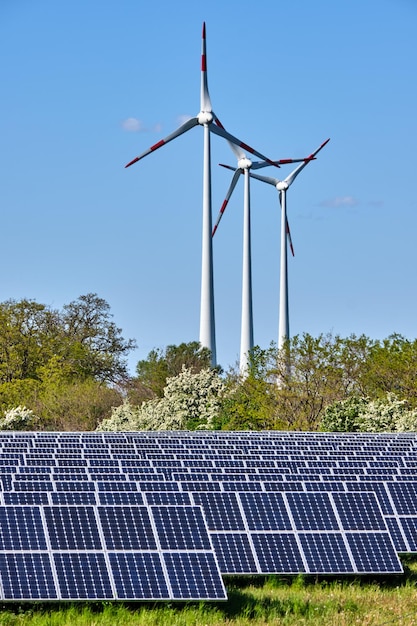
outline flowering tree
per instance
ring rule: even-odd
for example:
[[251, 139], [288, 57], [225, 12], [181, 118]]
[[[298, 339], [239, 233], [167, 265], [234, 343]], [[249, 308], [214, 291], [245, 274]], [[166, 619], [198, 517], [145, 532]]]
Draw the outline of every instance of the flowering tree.
[[412, 409], [406, 400], [399, 400], [393, 393], [388, 393], [385, 398], [373, 400], [362, 397], [351, 397], [346, 400], [336, 402], [325, 409], [319, 430], [326, 431], [351, 432], [394, 432], [417, 431], [417, 409]]
[[36, 425], [40, 418], [34, 415], [33, 411], [23, 406], [18, 406], [16, 407], [4, 412], [4, 417], [0, 418], [0, 430], [31, 430]]
[[209, 429], [214, 427], [214, 421], [219, 413], [226, 386], [217, 371], [207, 368], [195, 373], [189, 368], [184, 367], [179, 375], [169, 378], [164, 389], [164, 396], [160, 399], [149, 400], [136, 407], [127, 402], [120, 406], [113, 409], [111, 417], [100, 424], [96, 430], [152, 430]]

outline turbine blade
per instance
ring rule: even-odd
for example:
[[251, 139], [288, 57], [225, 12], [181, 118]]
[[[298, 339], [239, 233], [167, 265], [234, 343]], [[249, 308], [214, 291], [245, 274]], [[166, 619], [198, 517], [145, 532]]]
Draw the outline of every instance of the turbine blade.
[[198, 124], [198, 118], [192, 118], [186, 122], [182, 125], [175, 131], [149, 148], [149, 149], [129, 162], [125, 167], [126, 168], [132, 165], [140, 160], [152, 152], [163, 146], [177, 137], [186, 132]]
[[223, 126], [219, 126], [216, 124], [209, 124], [210, 131], [224, 138], [238, 147], [246, 151], [257, 156], [264, 161], [266, 161], [271, 165], [278, 167], [278, 165], [267, 157], [253, 148], [243, 142], [239, 139], [232, 135], [227, 131], [225, 130]]
[[[246, 156], [243, 150], [233, 143], [229, 141], [228, 142], [230, 147], [233, 152], [238, 160], [245, 158]], [[225, 131], [225, 129], [223, 125], [220, 121], [218, 117], [213, 113], [213, 117], [216, 124], [219, 127]]]
[[284, 181], [290, 186], [295, 179], [302, 170], [308, 163], [314, 159], [316, 155], [330, 140], [329, 138], [321, 144], [315, 151], [304, 160], [304, 162], [300, 165], [287, 176]]
[[242, 171], [240, 168], [236, 169], [230, 185], [227, 193], [220, 210], [214, 227], [212, 232], [212, 236], [214, 236], [228, 203]]
[[286, 232], [290, 246], [291, 252], [293, 257], [295, 256], [290, 230], [288, 220], [287, 218], [286, 223]]
[[201, 111], [210, 112], [212, 111], [212, 107], [208, 88], [207, 71], [206, 39], [206, 27], [205, 22], [203, 22], [202, 37], [201, 65], [201, 85], [200, 108]]
[[250, 177], [253, 178], [257, 179], [263, 182], [270, 184], [275, 187], [280, 181], [277, 179], [269, 177], [262, 176], [251, 172], [249, 172]]
[[235, 167], [224, 164], [218, 164], [221, 166], [230, 170], [235, 171], [236, 168]]
[[[290, 230], [288, 219], [286, 216], [286, 223], [285, 227], [286, 229], [286, 233], [290, 247], [291, 252], [293, 257], [295, 256]], [[279, 200], [281, 208], [282, 210], [282, 191], [279, 191]]]

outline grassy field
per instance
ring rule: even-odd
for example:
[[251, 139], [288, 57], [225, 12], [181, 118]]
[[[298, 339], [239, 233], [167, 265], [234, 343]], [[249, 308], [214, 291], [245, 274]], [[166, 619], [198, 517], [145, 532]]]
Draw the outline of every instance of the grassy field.
[[405, 561], [406, 575], [399, 577], [381, 579], [348, 579], [316, 580], [300, 577], [291, 580], [272, 577], [261, 579], [226, 581], [229, 601], [217, 604], [205, 603], [181, 605], [173, 604], [132, 604], [106, 603], [70, 605], [41, 605], [25, 604], [18, 606], [6, 604], [0, 607], [0, 626], [216, 626], [273, 626], [278, 625], [299, 626], [304, 624], [330, 626], [406, 626], [417, 625], [417, 559]]

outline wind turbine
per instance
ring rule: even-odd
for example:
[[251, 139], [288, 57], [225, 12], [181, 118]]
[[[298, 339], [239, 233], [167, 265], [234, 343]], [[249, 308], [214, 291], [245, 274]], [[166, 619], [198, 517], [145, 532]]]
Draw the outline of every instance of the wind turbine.
[[[240, 355], [240, 372], [243, 376], [247, 375], [249, 364], [249, 355], [254, 346], [253, 329], [252, 279], [251, 260], [250, 194], [250, 170], [259, 169], [272, 164], [264, 161], [252, 162], [242, 149], [230, 144], [231, 148], [237, 157], [237, 168], [221, 164], [224, 167], [235, 171], [224, 201], [218, 215], [217, 220], [212, 232], [212, 237], [215, 234], [240, 175], [244, 174], [244, 205], [243, 228], [243, 249], [242, 272], [242, 301]], [[306, 159], [282, 159], [274, 162], [277, 167], [284, 164], [304, 161]], [[289, 228], [287, 223], [287, 231], [290, 238]], [[293, 253], [292, 243], [290, 239], [291, 248]]]
[[212, 240], [211, 234], [212, 226], [211, 172], [210, 132], [218, 135], [264, 160], [271, 164], [274, 164], [265, 156], [226, 131], [213, 110], [209, 94], [207, 76], [206, 35], [205, 21], [202, 32], [201, 77], [200, 102], [200, 110], [198, 114], [184, 123], [175, 131], [129, 162], [125, 167], [127, 168], [161, 147], [198, 125], [203, 126], [204, 131], [203, 170], [203, 206], [202, 229], [202, 254], [200, 320], [200, 344], [210, 349], [212, 365], [216, 365], [216, 352], [214, 306], [213, 267]]
[[280, 180], [251, 173], [250, 176], [266, 183], [273, 185], [279, 191], [279, 199], [281, 207], [281, 247], [280, 270], [280, 290], [279, 323], [278, 348], [281, 349], [289, 338], [289, 319], [288, 296], [288, 281], [287, 258], [287, 238], [289, 235], [289, 230], [287, 218], [286, 199], [287, 191], [298, 175], [310, 161], [314, 160], [316, 155], [330, 140], [330, 138], [325, 141], [308, 157], [283, 180]]

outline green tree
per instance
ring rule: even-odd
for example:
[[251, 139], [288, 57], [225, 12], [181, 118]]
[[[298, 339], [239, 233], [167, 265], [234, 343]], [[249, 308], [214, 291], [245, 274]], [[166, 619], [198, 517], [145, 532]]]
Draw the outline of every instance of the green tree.
[[387, 393], [393, 393], [402, 398], [406, 398], [413, 406], [417, 406], [417, 339], [409, 340], [398, 334], [392, 334], [386, 339], [374, 343], [364, 363], [360, 384], [365, 394], [374, 397], [385, 397]]
[[373, 399], [353, 396], [349, 399], [336, 402], [326, 408], [323, 414], [319, 430], [327, 431], [350, 432], [401, 432], [417, 430], [417, 409], [411, 407], [407, 401], [398, 399], [394, 394], [389, 393], [383, 398]]
[[237, 370], [229, 372], [226, 381], [226, 391], [218, 417], [215, 422], [216, 428], [228, 430], [257, 430], [274, 429], [283, 427], [278, 415], [277, 407], [278, 387], [277, 389], [276, 367], [277, 349], [273, 343], [269, 348], [264, 350], [257, 346], [252, 349], [249, 355], [247, 374], [243, 378]]
[[127, 402], [112, 411], [111, 417], [99, 424], [97, 430], [178, 430], [213, 429], [221, 407], [225, 386], [223, 380], [215, 370], [207, 368], [195, 373], [189, 368], [183, 367], [181, 372], [176, 376], [169, 378], [165, 387], [163, 397], [147, 401], [136, 407]]
[[103, 382], [119, 383], [127, 378], [127, 366], [125, 357], [137, 345], [134, 339], [125, 340], [121, 335], [121, 331], [112, 320], [109, 303], [91, 292], [64, 306], [60, 321], [66, 341], [63, 345], [66, 363], [72, 363], [75, 373], [83, 377], [90, 376]]
[[177, 345], [170, 345], [163, 349], [153, 349], [148, 355], [146, 359], [138, 362], [136, 370], [137, 374], [136, 383], [141, 386], [142, 391], [147, 390], [155, 397], [163, 397], [167, 379], [179, 375], [184, 367], [193, 373], [197, 373], [202, 370], [210, 367], [211, 359], [211, 354], [209, 349], [201, 346], [199, 342], [194, 341]]

